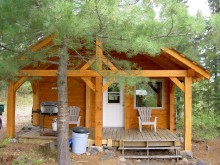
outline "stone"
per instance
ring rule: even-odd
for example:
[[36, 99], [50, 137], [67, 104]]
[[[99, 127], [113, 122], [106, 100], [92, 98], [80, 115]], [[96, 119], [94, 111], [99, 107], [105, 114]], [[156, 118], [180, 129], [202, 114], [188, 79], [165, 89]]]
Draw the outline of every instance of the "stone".
[[18, 163], [22, 161], [23, 159], [24, 161], [24, 156], [21, 155], [17, 157], [14, 161], [16, 163]]
[[94, 148], [95, 149], [92, 149], [88, 152], [92, 155], [94, 155], [98, 153], [99, 151], [98, 150]]
[[105, 149], [112, 150], [116, 151], [117, 149], [117, 147], [104, 146], [103, 148]]
[[196, 163], [196, 165], [206, 165], [205, 161], [201, 160], [197, 160]]
[[124, 162], [126, 162], [126, 159], [123, 157], [119, 157], [119, 161]]
[[8, 142], [12, 143], [16, 143], [17, 141], [17, 139], [13, 138], [8, 140], [10, 141]]
[[88, 149], [88, 151], [93, 150], [95, 150], [99, 152], [103, 152], [103, 147], [101, 146], [89, 146]]
[[206, 145], [206, 151], [210, 151], [210, 146], [208, 145]]
[[88, 152], [87, 153], [86, 151], [86, 155], [89, 156], [92, 154]]
[[177, 160], [173, 159], [171, 160], [172, 164], [175, 164], [177, 162], [175, 161]]
[[141, 160], [139, 159], [137, 159], [136, 162], [141, 162]]
[[191, 159], [193, 158], [193, 155], [191, 151], [180, 151], [180, 155], [184, 158]]
[[187, 165], [188, 164], [188, 160], [185, 158], [183, 158], [182, 161], [184, 165]]
[[102, 156], [101, 160], [105, 160], [109, 159], [114, 156], [114, 153], [110, 152], [108, 152], [103, 156]]
[[183, 137], [179, 137], [180, 142], [183, 143], [184, 143], [184, 138]]

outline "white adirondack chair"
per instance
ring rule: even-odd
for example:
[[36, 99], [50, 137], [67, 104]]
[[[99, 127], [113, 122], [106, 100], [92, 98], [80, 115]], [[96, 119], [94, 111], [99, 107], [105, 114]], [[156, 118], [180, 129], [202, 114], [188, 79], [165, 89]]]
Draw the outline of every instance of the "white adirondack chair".
[[151, 115], [152, 109], [147, 107], [141, 107], [139, 108], [138, 109], [139, 115], [138, 120], [139, 118], [139, 128], [141, 133], [142, 131], [142, 125], [150, 125], [152, 130], [152, 126], [154, 126], [154, 131], [156, 132], [157, 121], [157, 117], [154, 117], [154, 121], [149, 120], [151, 119]]
[[80, 126], [80, 120], [81, 116], [79, 116], [80, 108], [76, 106], [70, 106], [69, 109], [70, 117], [69, 124], [77, 124], [77, 126]]

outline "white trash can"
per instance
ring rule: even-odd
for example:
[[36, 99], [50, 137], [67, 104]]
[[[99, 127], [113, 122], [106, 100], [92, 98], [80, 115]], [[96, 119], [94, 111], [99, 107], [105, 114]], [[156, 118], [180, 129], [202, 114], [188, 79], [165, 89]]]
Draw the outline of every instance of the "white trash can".
[[72, 152], [77, 154], [81, 154], [86, 153], [86, 148], [88, 139], [89, 131], [87, 128], [83, 127], [76, 127], [72, 129]]

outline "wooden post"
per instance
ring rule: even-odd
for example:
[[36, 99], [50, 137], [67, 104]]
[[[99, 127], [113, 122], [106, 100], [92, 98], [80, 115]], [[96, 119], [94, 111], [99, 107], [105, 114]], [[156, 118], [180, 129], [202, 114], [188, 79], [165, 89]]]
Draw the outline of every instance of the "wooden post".
[[131, 105], [130, 106], [131, 102], [131, 94], [129, 94], [129, 92], [130, 88], [126, 86], [125, 89], [125, 93], [124, 108], [124, 121], [125, 129], [129, 129], [130, 127], [130, 119]]
[[[95, 145], [97, 146], [101, 146], [102, 144], [102, 128], [103, 124], [102, 119], [103, 121], [102, 102], [103, 104], [102, 95], [102, 77], [100, 76], [98, 77], [96, 77], [96, 82], [95, 101]], [[100, 71], [102, 70], [102, 60], [101, 60], [103, 53], [102, 48], [102, 44], [100, 40], [98, 38], [96, 41], [96, 50], [97, 66], [97, 70]]]
[[[32, 110], [35, 111], [40, 109], [39, 96], [39, 81], [36, 81], [31, 84], [32, 85], [33, 99], [33, 105]], [[36, 126], [39, 125], [39, 113], [33, 113], [32, 111], [32, 124]]]
[[192, 77], [185, 77], [185, 100], [184, 121], [184, 150], [187, 151], [191, 151], [191, 147], [192, 131]]
[[175, 90], [175, 84], [171, 82], [170, 91], [170, 124], [169, 122], [170, 126], [170, 130], [173, 134], [174, 133], [175, 127], [175, 106], [174, 108], [175, 102], [174, 92]]
[[[91, 124], [91, 104], [92, 98], [91, 100], [92, 94], [91, 89], [87, 84], [86, 86], [86, 119], [85, 126], [88, 128], [90, 128]], [[91, 80], [91, 78], [87, 78], [90, 80]]]
[[10, 138], [14, 138], [15, 136], [15, 107], [16, 91], [14, 89], [14, 85], [15, 83], [11, 80], [9, 80], [8, 83], [8, 88], [7, 105], [7, 137]]

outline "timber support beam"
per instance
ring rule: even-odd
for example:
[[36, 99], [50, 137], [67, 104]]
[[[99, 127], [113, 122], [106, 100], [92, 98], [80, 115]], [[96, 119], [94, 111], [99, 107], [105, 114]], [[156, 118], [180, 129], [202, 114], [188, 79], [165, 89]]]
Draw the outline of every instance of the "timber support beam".
[[39, 113], [35, 112], [40, 109], [39, 96], [39, 81], [34, 81], [36, 82], [31, 83], [32, 87], [33, 96], [33, 100], [32, 115], [33, 115], [32, 118], [32, 124], [35, 126], [39, 125], [39, 120], [40, 116]]
[[[129, 77], [131, 76], [136, 77], [151, 77], [149, 78], [158, 77], [186, 77], [188, 73], [187, 72], [186, 70], [140, 70], [100, 70], [96, 72], [97, 71], [91, 70], [68, 70], [67, 72], [67, 76], [70, 77], [97, 77], [104, 76], [102, 77], [111, 76], [118, 77], [120, 74], [120, 76]], [[47, 77], [56, 77], [57, 75], [57, 70], [21, 70], [19, 74], [19, 76], [23, 76], [32, 77], [36, 76]]]
[[175, 88], [175, 84], [173, 83], [171, 83], [170, 88], [170, 94], [169, 92], [170, 98], [170, 123], [169, 121], [170, 126], [170, 130], [173, 134], [175, 130], [175, 94], [174, 96]]
[[186, 151], [190, 151], [192, 150], [191, 146], [192, 144], [191, 139], [192, 141], [192, 77], [185, 77], [185, 93], [184, 98], [185, 102], [184, 111], [184, 150]]
[[[102, 97], [102, 76], [99, 76], [94, 79], [96, 79], [95, 86], [96, 87], [95, 94], [95, 128], [95, 145], [97, 146], [101, 146], [102, 144], [102, 136], [103, 118], [103, 113], [102, 106], [103, 102]], [[96, 55], [97, 59], [96, 64], [97, 68], [99, 71], [102, 70], [102, 62], [101, 58], [103, 54], [102, 48], [102, 44], [100, 40], [98, 38], [96, 41]]]
[[10, 138], [14, 138], [15, 136], [15, 102], [16, 96], [15, 83], [11, 80], [9, 80], [8, 83], [8, 88], [7, 105], [7, 137]]

